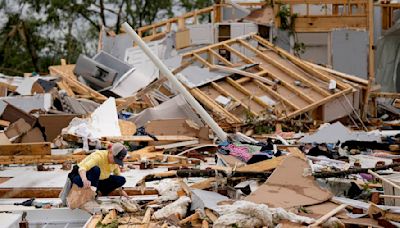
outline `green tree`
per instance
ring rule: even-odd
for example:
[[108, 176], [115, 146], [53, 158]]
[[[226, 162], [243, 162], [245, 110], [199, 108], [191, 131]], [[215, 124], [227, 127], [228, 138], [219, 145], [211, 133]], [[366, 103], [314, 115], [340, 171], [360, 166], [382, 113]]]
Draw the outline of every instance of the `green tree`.
[[49, 65], [59, 64], [59, 58], [65, 58], [69, 62], [75, 62], [81, 52], [90, 56], [95, 54], [99, 31], [103, 25], [109, 29], [113, 29], [116, 33], [120, 32], [120, 24], [126, 21], [133, 27], [137, 28], [173, 16], [177, 7], [182, 13], [212, 5], [212, 0], [0, 0], [0, 17], [6, 18], [6, 23], [0, 26], [0, 71], [12, 75], [35, 71], [41, 73], [46, 72]]

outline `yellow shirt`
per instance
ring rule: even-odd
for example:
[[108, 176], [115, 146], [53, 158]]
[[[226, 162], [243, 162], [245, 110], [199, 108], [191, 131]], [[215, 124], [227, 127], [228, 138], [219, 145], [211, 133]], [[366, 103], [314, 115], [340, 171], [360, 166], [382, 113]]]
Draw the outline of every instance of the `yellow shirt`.
[[99, 150], [91, 154], [84, 159], [78, 164], [79, 168], [88, 171], [95, 166], [98, 166], [100, 169], [100, 178], [98, 179], [103, 180], [109, 178], [110, 174], [112, 173], [116, 175], [120, 175], [120, 169], [118, 165], [119, 164], [110, 164], [108, 160], [108, 151], [106, 150]]

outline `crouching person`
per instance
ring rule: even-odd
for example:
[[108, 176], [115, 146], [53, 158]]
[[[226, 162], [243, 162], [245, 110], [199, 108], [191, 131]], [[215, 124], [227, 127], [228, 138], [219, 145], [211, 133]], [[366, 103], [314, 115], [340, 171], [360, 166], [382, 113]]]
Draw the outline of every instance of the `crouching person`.
[[123, 160], [127, 154], [126, 148], [120, 143], [115, 143], [106, 150], [99, 150], [89, 155], [77, 165], [74, 166], [72, 171], [69, 173], [68, 177], [72, 185], [71, 189], [66, 200], [70, 208], [77, 208], [89, 201], [94, 199], [95, 195], [107, 196], [114, 190], [120, 188], [121, 194], [123, 196], [128, 197], [127, 193], [122, 188], [126, 181], [124, 177], [120, 175], [121, 173], [120, 167], [123, 167]]

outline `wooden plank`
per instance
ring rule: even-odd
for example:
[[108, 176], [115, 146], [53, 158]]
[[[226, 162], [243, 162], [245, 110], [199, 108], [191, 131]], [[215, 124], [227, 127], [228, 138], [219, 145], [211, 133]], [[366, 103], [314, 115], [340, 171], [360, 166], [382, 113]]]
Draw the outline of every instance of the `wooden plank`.
[[148, 227], [150, 224], [151, 216], [153, 212], [153, 209], [149, 207], [148, 209], [147, 207], [147, 209], [144, 216], [142, 220], [143, 228], [148, 228]]
[[[121, 136], [113, 137], [115, 136], [111, 136], [109, 137], [103, 137], [102, 139], [106, 141], [117, 141], [136, 142], [150, 142], [155, 141], [154, 139], [148, 136]], [[158, 140], [159, 141], [190, 141], [197, 140], [197, 138], [193, 137], [186, 136], [182, 136], [176, 135], [178, 136], [170, 135], [161, 135], [159, 136], [155, 136]]]
[[207, 208], [204, 210], [207, 217], [214, 223], [218, 218], [214, 213], [213, 211]]
[[273, 108], [258, 97], [257, 96], [253, 96], [253, 94], [244, 87], [229, 77], [228, 78], [227, 76], [226, 81], [238, 90], [246, 95], [250, 97], [251, 100], [253, 100], [260, 105], [265, 108], [269, 109], [273, 109]]
[[249, 172], [260, 173], [272, 170], [279, 166], [281, 163], [287, 156], [280, 156], [278, 157], [266, 160], [252, 164], [243, 166], [236, 169], [236, 171], [241, 172]]
[[214, 88], [223, 95], [229, 97], [231, 97], [234, 101], [239, 103], [241, 106], [247, 110], [249, 110], [251, 113], [252, 114], [256, 116], [259, 115], [254, 111], [252, 110], [240, 100], [233, 95], [231, 94], [223, 88], [216, 83], [215, 82], [211, 82], [212, 87]]
[[312, 224], [311, 223], [311, 227], [317, 227], [323, 223], [336, 214], [347, 207], [349, 205], [343, 204], [342, 204], [331, 211], [324, 215], [318, 219]]
[[[223, 48], [227, 49], [230, 52], [234, 54], [240, 58], [245, 62], [250, 64], [254, 64], [255, 62], [255, 61], [248, 57], [243, 54], [235, 49], [231, 47], [226, 44], [222, 44]], [[236, 43], [237, 41], [238, 40], [233, 40], [236, 41], [231, 43]]]
[[227, 67], [218, 65], [213, 65], [212, 68], [215, 69], [221, 70], [227, 72], [242, 75], [260, 81], [269, 85], [273, 85], [274, 83], [270, 80], [266, 78], [260, 76], [256, 74], [248, 72], [234, 68]]
[[368, 173], [374, 176], [374, 177], [379, 179], [397, 189], [400, 190], [400, 186], [391, 181], [380, 175], [376, 173], [371, 170], [368, 170]]
[[199, 55], [195, 53], [192, 55], [198, 60], [205, 66], [211, 69], [212, 68], [212, 64], [211, 64], [207, 61], [205, 60]]
[[58, 75], [65, 79], [66, 83], [70, 86], [77, 90], [76, 91], [76, 92], [82, 94], [88, 94], [92, 96], [94, 98], [101, 98], [106, 99], [106, 97], [88, 86], [85, 85], [76, 80], [75, 76], [73, 72], [74, 65], [66, 65], [64, 66], [51, 66], [50, 65], [49, 70], [52, 75]]
[[194, 88], [190, 90], [191, 94], [197, 99], [210, 110], [219, 117], [219, 118], [224, 119], [229, 123], [233, 124], [236, 123], [241, 123], [242, 121], [235, 116], [233, 114], [226, 110], [213, 100], [203, 93], [200, 89], [196, 88]]
[[371, 92], [370, 96], [373, 97], [381, 97], [386, 98], [399, 99], [400, 97], [400, 93], [396, 93], [384, 92]]
[[282, 102], [288, 105], [296, 110], [297, 110], [301, 109], [295, 104], [278, 93], [273, 90], [271, 88], [256, 80], [254, 80], [254, 84], [255, 83], [263, 90], [267, 92], [272, 96], [276, 98]]
[[195, 184], [190, 185], [190, 188], [200, 189], [202, 190], [207, 189], [212, 187], [214, 182], [216, 182], [216, 178], [214, 177], [210, 177], [205, 180], [194, 183]]
[[[350, 81], [355, 83], [360, 84], [363, 86], [367, 86], [369, 81], [356, 76], [347, 74], [325, 67], [309, 62], [305, 61], [302, 61], [305, 63], [310, 66], [317, 71], [317, 72], [322, 71], [332, 74], [345, 80]], [[348, 84], [343, 85], [347, 87], [348, 87]], [[342, 84], [341, 82], [340, 84]]]
[[[328, 103], [330, 101], [352, 92], [353, 88], [349, 88], [345, 90], [330, 96], [313, 103], [301, 109], [289, 114], [287, 117], [287, 118], [291, 118], [306, 112], [314, 109], [321, 105]], [[284, 118], [279, 119], [282, 120], [286, 118]]]
[[62, 80], [58, 82], [57, 81], [57, 86], [62, 90], [66, 91], [67, 95], [71, 97], [73, 97], [75, 95], [73, 91], [70, 86], [66, 83], [64, 82], [66, 81]]
[[187, 141], [175, 143], [163, 145], [155, 146], [155, 149], [169, 149], [188, 146], [194, 145], [199, 143], [199, 140], [196, 139], [196, 140]]
[[6, 87], [8, 91], [15, 92], [15, 91], [17, 88], [18, 87], [4, 82], [0, 82], [0, 86], [5, 87]]
[[51, 153], [51, 148], [50, 143], [46, 142], [44, 143], [18, 143], [14, 144], [0, 145], [0, 155], [50, 155]]
[[9, 155], [11, 156], [0, 156], [0, 163], [1, 165], [12, 164], [40, 164], [38, 163], [47, 164], [61, 164], [68, 161], [74, 163], [80, 162], [82, 160], [87, 156], [85, 155], [17, 155], [13, 156]]
[[229, 66], [233, 66], [233, 64], [225, 58], [223, 57], [218, 53], [212, 49], [208, 49], [209, 54], [210, 53], [225, 64], [225, 65]]
[[10, 125], [10, 121], [8, 121], [0, 119], [0, 126], [4, 127], [8, 127]]
[[366, 16], [348, 16], [342, 15], [337, 17], [327, 16], [305, 17], [297, 17], [295, 25], [295, 31], [300, 32], [313, 31], [317, 30], [321, 32], [324, 31], [330, 31], [336, 28], [367, 28], [368, 25]]
[[[0, 188], [0, 198], [58, 198], [62, 188]], [[127, 187], [123, 189], [129, 196], [142, 195], [158, 195], [158, 191], [153, 188], [148, 188], [144, 189], [144, 191], [140, 188], [136, 187], [132, 188], [133, 187]], [[120, 196], [120, 190], [116, 190], [112, 192], [111, 191], [110, 196]]]

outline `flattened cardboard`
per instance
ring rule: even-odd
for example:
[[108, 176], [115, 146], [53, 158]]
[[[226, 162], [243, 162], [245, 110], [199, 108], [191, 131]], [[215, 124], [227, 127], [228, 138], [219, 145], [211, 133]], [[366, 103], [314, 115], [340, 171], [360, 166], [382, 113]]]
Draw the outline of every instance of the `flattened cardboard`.
[[6, 108], [5, 108], [3, 113], [1, 117], [4, 120], [8, 121], [12, 123], [17, 121], [18, 119], [23, 118], [25, 121], [26, 122], [32, 126], [36, 123], [36, 118], [33, 116], [14, 106], [10, 104], [7, 104]]
[[21, 137], [21, 143], [30, 143], [41, 142], [45, 142], [45, 140], [41, 131], [38, 127], [36, 127], [30, 130], [25, 134]]
[[303, 176], [306, 171], [310, 168], [307, 162], [295, 156], [288, 156], [274, 171], [267, 181], [254, 192], [244, 199], [256, 203], [264, 203], [271, 207], [277, 207], [288, 208], [318, 204], [329, 200], [333, 195], [328, 191], [319, 187], [312, 176]]
[[199, 138], [199, 142], [203, 144], [210, 143], [209, 131], [209, 127], [200, 127], [192, 121], [187, 119], [161, 119], [157, 120], [153, 120], [144, 125], [147, 132], [156, 135], [181, 135], [186, 136], [195, 137]]
[[192, 137], [197, 137], [199, 132], [199, 127], [194, 123], [188, 120], [182, 119], [165, 119], [163, 120], [153, 120], [149, 122], [145, 125], [146, 132], [150, 133], [154, 135], [184, 135]]
[[124, 136], [131, 136], [135, 134], [136, 132], [136, 126], [133, 122], [122, 120], [119, 119], [118, 121], [121, 131], [121, 135]]
[[11, 144], [10, 140], [9, 139], [5, 134], [6, 133], [2, 132], [0, 134], [0, 145], [4, 145]]
[[60, 114], [62, 115], [56, 114], [45, 114], [39, 116], [38, 120], [41, 127], [44, 128], [45, 140], [49, 142], [52, 142], [57, 136], [61, 134], [62, 129], [68, 126], [72, 119], [76, 117], [80, 117], [80, 115], [70, 114]]
[[21, 135], [29, 131], [32, 128], [22, 117], [15, 122], [10, 125], [5, 132], [5, 134], [9, 139], [20, 136]]

